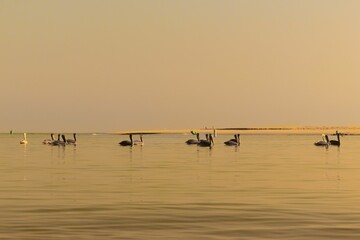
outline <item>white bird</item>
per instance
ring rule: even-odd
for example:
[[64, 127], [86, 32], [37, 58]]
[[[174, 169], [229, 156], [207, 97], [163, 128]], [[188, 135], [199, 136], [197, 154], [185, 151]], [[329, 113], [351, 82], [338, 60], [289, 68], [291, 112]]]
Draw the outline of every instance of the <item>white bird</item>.
[[337, 140], [330, 140], [329, 144], [332, 145], [340, 146], [340, 133], [339, 135], [338, 131], [336, 131]]
[[322, 139], [324, 140], [320, 141], [314, 143], [315, 146], [328, 146], [329, 144], [329, 139], [327, 135], [323, 134], [322, 135]]
[[24, 133], [23, 136], [23, 138], [20, 142], [20, 144], [27, 144], [28, 142], [26, 137], [26, 133]]
[[140, 140], [136, 140], [132, 143], [135, 145], [138, 145], [143, 146], [144, 145], [144, 141], [143, 140], [142, 135], [140, 135]]
[[54, 135], [55, 134], [51, 133], [51, 139], [45, 139], [43, 140], [43, 144], [51, 144], [54, 140]]

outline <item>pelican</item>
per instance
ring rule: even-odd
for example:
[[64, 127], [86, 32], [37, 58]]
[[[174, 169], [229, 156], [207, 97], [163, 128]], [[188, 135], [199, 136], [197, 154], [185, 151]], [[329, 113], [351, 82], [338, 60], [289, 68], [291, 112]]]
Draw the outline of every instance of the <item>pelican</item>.
[[54, 140], [54, 135], [55, 134], [51, 133], [51, 139], [45, 139], [43, 140], [43, 144], [51, 144]]
[[58, 139], [53, 141], [52, 143], [51, 141], [51, 145], [56, 146], [61, 146], [59, 145], [65, 146], [66, 142], [66, 140], [65, 135], [61, 135], [61, 136], [63, 140], [62, 142], [60, 139], [60, 134], [58, 134]]
[[337, 140], [330, 140], [330, 145], [340, 146], [340, 133], [339, 135], [338, 131], [336, 131]]
[[200, 140], [199, 137], [199, 133], [196, 134], [197, 138], [198, 139], [190, 139], [185, 142], [186, 144], [190, 145], [195, 144], [199, 144]]
[[327, 135], [323, 134], [322, 135], [322, 139], [324, 140], [320, 141], [314, 143], [315, 146], [328, 146], [329, 144], [329, 139]]
[[60, 141], [60, 134], [58, 134], [58, 139], [51, 142], [50, 144], [53, 145], [58, 145], [58, 144]]
[[229, 141], [233, 141], [237, 142], [237, 136], [238, 135], [234, 134], [234, 138], [229, 140]]
[[20, 142], [20, 144], [27, 144], [28, 142], [26, 137], [26, 133], [23, 133], [23, 138]]
[[213, 139], [212, 134], [208, 134], [208, 140], [201, 140], [198, 144], [198, 146], [205, 147], [209, 147], [211, 148], [214, 143]]
[[198, 145], [203, 142], [209, 142], [209, 134], [205, 134], [205, 138], [207, 139], [200, 139]]
[[76, 137], [76, 133], [73, 134], [74, 139], [66, 139], [66, 143], [69, 144], [74, 144], [75, 145], [77, 140]]
[[65, 146], [67, 141], [64, 134], [61, 135], [61, 136], [63, 140], [64, 141], [60, 141], [59, 144]]
[[237, 134], [237, 142], [239, 146], [240, 144], [240, 134]]
[[143, 146], [144, 145], [144, 141], [143, 140], [142, 135], [140, 135], [140, 140], [135, 140], [133, 144], [135, 145], [139, 145]]
[[133, 143], [132, 134], [129, 134], [130, 141], [126, 140], [120, 142], [118, 143], [122, 146], [133, 146], [134, 144]]
[[231, 139], [223, 143], [226, 145], [229, 146], [239, 146], [240, 144], [240, 134], [236, 134], [234, 135], [235, 139]]

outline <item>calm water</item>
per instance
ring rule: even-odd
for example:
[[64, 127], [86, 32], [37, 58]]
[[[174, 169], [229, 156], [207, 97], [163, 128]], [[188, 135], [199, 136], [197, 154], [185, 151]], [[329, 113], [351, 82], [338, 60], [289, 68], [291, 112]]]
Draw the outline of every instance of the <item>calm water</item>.
[[183, 144], [191, 135], [149, 135], [144, 137], [145, 146], [121, 147], [116, 143], [127, 138], [111, 135], [78, 135], [78, 146], [59, 147], [42, 145], [42, 140], [50, 136], [41, 134], [28, 134], [28, 145], [19, 145], [22, 135], [1, 134], [0, 139], [0, 206], [1, 210], [0, 227], [0, 239], [358, 239], [360, 235], [360, 136], [347, 136], [342, 138], [342, 147], [313, 147], [313, 142], [320, 140], [320, 136], [302, 135], [242, 135], [242, 143], [240, 147], [223, 146], [223, 142], [232, 136], [218, 136], [212, 149]]

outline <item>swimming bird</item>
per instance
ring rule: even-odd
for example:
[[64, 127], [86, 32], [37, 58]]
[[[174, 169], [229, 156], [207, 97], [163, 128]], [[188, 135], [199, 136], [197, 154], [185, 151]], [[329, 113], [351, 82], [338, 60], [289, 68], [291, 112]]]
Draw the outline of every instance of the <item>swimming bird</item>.
[[74, 139], [66, 139], [66, 143], [69, 144], [74, 144], [75, 145], [77, 140], [76, 137], [76, 133], [73, 133], [73, 135]]
[[234, 135], [235, 139], [231, 139], [227, 141], [224, 142], [225, 145], [230, 146], [236, 146], [240, 145], [240, 134], [236, 134]]
[[53, 141], [53, 142], [50, 143], [50, 145], [57, 146], [65, 146], [66, 142], [66, 140], [65, 135], [61, 135], [61, 136], [63, 140], [62, 142], [60, 139], [60, 134], [58, 134], [58, 139]]
[[240, 142], [240, 134], [235, 134], [234, 136], [235, 138], [234, 139], [230, 139], [230, 141], [234, 141], [238, 143], [239, 146]]
[[65, 146], [67, 141], [64, 134], [61, 135], [61, 136], [63, 140], [64, 141], [60, 141], [59, 143], [60, 145], [64, 145]]
[[322, 134], [322, 139], [324, 140], [316, 142], [313, 144], [316, 146], [328, 146], [329, 144], [329, 140], [328, 135]]
[[237, 134], [237, 140], [239, 146], [240, 144], [240, 134]]
[[54, 140], [54, 135], [55, 134], [51, 133], [51, 139], [45, 139], [43, 140], [43, 144], [51, 144]]
[[120, 142], [118, 143], [122, 146], [133, 146], [134, 145], [133, 142], [132, 134], [129, 134], [130, 141], [126, 140]]
[[198, 145], [203, 142], [208, 142], [209, 140], [209, 134], [205, 134], [205, 138], [207, 139], [200, 139]]
[[197, 139], [190, 139], [185, 142], [186, 144], [190, 145], [194, 144], [198, 144], [200, 142], [199, 135], [200, 137], [199, 133], [196, 133]]
[[28, 142], [26, 137], [26, 133], [23, 133], [23, 138], [20, 142], [20, 144], [27, 144]]
[[229, 141], [233, 141], [237, 142], [237, 136], [238, 135], [234, 134], [234, 138], [229, 140]]
[[57, 140], [52, 141], [50, 144], [53, 145], [59, 145], [56, 143], [60, 142], [60, 134], [58, 134], [58, 136]]
[[208, 140], [200, 140], [200, 143], [199, 141], [198, 146], [205, 147], [213, 147], [211, 146], [215, 144], [214, 143], [213, 139], [212, 134], [208, 134]]
[[330, 140], [330, 145], [340, 146], [340, 133], [339, 135], [338, 131], [336, 131], [337, 140]]
[[143, 146], [144, 145], [144, 141], [143, 140], [142, 135], [140, 135], [140, 140], [136, 140], [134, 141], [134, 145], [138, 145]]

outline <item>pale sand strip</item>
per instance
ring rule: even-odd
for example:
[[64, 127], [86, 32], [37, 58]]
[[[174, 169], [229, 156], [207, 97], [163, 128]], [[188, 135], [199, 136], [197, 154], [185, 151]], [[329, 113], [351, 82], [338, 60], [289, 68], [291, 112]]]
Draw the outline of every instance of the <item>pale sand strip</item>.
[[[291, 126], [289, 127], [283, 126], [279, 127], [258, 127], [236, 128], [222, 128], [216, 129], [216, 134], [232, 134], [236, 133], [245, 134], [324, 134], [334, 134], [336, 130], [341, 133], [355, 135], [360, 134], [360, 126]], [[165, 130], [131, 130], [125, 131], [113, 132], [113, 134], [176, 134], [191, 134], [191, 131], [199, 132], [201, 134], [209, 133], [213, 133], [213, 129], [199, 129], [193, 128], [195, 129]]]

